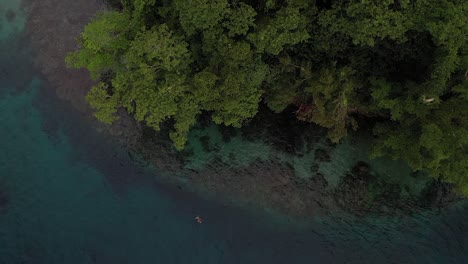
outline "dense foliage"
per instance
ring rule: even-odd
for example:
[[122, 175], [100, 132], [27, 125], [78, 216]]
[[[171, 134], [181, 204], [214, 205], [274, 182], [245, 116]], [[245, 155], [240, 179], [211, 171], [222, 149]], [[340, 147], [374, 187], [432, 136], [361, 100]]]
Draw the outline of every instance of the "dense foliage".
[[468, 194], [468, 51], [467, 25], [468, 2], [463, 0], [261, 0], [123, 0], [118, 9], [101, 14], [86, 27], [81, 37], [81, 49], [66, 58], [71, 66], [87, 68], [99, 84], [91, 89], [87, 98], [91, 106], [96, 109], [96, 117], [104, 122], [112, 123], [117, 117], [114, 112], [123, 107], [137, 119], [158, 130], [163, 122], [172, 125], [171, 138], [178, 149], [183, 149], [188, 133], [200, 113], [208, 112], [215, 123], [239, 127], [256, 114], [259, 103], [263, 102], [276, 112], [295, 106], [298, 119], [316, 123], [328, 129], [332, 142], [340, 142], [350, 128], [357, 129], [361, 119], [373, 124], [376, 143], [372, 155], [388, 155], [406, 160], [415, 170], [426, 170], [432, 175], [457, 184], [462, 192]]

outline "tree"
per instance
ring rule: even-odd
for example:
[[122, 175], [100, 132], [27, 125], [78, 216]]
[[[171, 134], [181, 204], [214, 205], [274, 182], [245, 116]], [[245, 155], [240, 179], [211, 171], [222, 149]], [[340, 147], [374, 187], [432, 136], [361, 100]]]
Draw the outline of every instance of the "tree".
[[359, 120], [375, 125], [373, 131], [376, 139], [372, 155], [388, 155], [405, 160], [416, 170], [427, 170], [431, 175], [457, 184], [462, 192], [468, 194], [468, 144], [467, 140], [468, 88], [467, 80], [468, 58], [467, 22], [468, 2], [460, 0], [375, 0], [346, 1], [266, 0], [262, 1], [242, 0], [162, 0], [123, 0], [119, 6], [120, 10], [103, 13], [86, 26], [80, 38], [81, 48], [68, 56], [67, 61], [72, 67], [87, 68], [93, 78], [100, 81], [86, 96], [98, 119], [110, 123], [117, 119], [116, 111], [123, 107], [137, 119], [158, 131], [163, 123], [171, 124], [170, 135], [177, 149], [182, 149], [186, 143], [187, 135], [201, 113], [209, 113], [214, 123], [239, 127], [255, 115], [262, 101], [277, 114], [289, 107], [296, 108], [297, 118], [328, 128], [328, 138], [337, 143], [347, 135], [349, 128], [357, 129]]
[[348, 124], [357, 129], [357, 124], [353, 117], [349, 115], [356, 109], [356, 92], [360, 85], [353, 78], [354, 71], [348, 67], [336, 70], [334, 69], [324, 69], [309, 82], [305, 90], [311, 97], [312, 102], [308, 105], [299, 108], [297, 115], [299, 119], [314, 122], [328, 129], [328, 135], [332, 142], [336, 143], [346, 136]]
[[136, 34], [135, 25], [129, 13], [123, 12], [111, 11], [100, 14], [90, 23], [85, 28], [79, 39], [82, 49], [68, 55], [66, 59], [68, 65], [77, 68], [87, 68], [93, 79], [97, 79], [105, 72], [111, 70], [116, 71], [120, 66], [120, 56], [129, 48], [132, 38]]

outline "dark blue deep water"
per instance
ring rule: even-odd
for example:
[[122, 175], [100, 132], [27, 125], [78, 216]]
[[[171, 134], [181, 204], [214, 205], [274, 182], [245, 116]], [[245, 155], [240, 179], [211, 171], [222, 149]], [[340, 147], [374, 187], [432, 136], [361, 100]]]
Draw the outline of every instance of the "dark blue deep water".
[[[462, 204], [444, 212], [422, 212], [411, 216], [354, 218], [333, 216], [319, 218], [305, 225], [294, 225], [284, 219], [263, 213], [254, 214], [249, 211], [203, 199], [175, 188], [157, 183], [155, 172], [138, 166], [132, 162], [122, 149], [96, 132], [88, 121], [55, 97], [52, 87], [48, 87], [33, 70], [27, 46], [21, 37], [25, 15], [20, 12], [18, 1], [0, 0], [0, 264], [38, 263], [45, 264], [127, 263], [131, 264], [148, 263], [367, 263], [468, 263], [468, 207]], [[198, 213], [206, 219], [202, 225], [196, 224], [193, 219]], [[8, 21], [4, 15], [9, 10], [15, 11], [16, 17]]]

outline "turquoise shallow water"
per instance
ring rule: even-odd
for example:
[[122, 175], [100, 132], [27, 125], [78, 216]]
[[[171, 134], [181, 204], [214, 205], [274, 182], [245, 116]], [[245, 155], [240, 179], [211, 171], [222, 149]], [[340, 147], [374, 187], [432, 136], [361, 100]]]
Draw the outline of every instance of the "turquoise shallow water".
[[[125, 151], [91, 129], [91, 124], [55, 97], [52, 91], [32, 69], [28, 50], [19, 36], [24, 18], [16, 1], [0, 2], [0, 15], [14, 9], [17, 17], [9, 21], [3, 18], [0, 22], [0, 194], [0, 264], [35, 263], [39, 264], [132, 263], [383, 263], [468, 263], [468, 207], [461, 205], [444, 213], [428, 212], [410, 216], [370, 218], [331, 217], [319, 219], [305, 226], [291, 226], [286, 220], [270, 221], [266, 213], [253, 214], [246, 210], [203, 199], [179, 189], [157, 183], [153, 171], [135, 165]], [[196, 224], [193, 218], [200, 214], [206, 219], [202, 225]]]

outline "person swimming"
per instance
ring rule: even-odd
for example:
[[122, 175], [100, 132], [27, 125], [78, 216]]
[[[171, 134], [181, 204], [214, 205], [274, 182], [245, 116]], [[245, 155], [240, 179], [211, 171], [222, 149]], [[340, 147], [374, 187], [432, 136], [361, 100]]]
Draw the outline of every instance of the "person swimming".
[[196, 216], [194, 219], [198, 222], [196, 223], [202, 224], [203, 223], [203, 219], [199, 216]]

